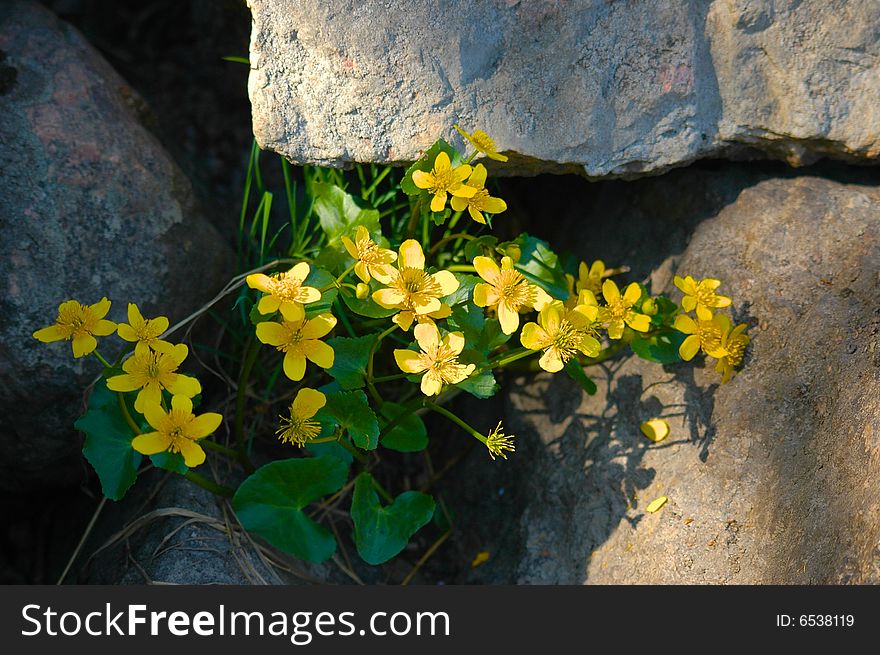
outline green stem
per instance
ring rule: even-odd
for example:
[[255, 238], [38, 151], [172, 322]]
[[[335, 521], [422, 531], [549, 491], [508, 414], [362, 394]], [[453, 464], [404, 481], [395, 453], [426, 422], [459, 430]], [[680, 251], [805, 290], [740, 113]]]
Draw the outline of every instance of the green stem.
[[331, 285], [321, 290], [322, 292], [327, 290], [331, 288], [340, 286], [343, 280], [353, 271], [355, 266], [358, 262], [355, 262], [341, 273], [336, 279], [333, 285]]
[[418, 220], [421, 212], [422, 196], [420, 194], [413, 208], [411, 216], [407, 225], [406, 232], [407, 238], [414, 238], [416, 230], [418, 226]]
[[481, 370], [485, 370], [503, 367], [513, 362], [537, 353], [537, 351], [522, 347], [504, 354], [497, 358], [488, 362]]
[[486, 443], [486, 437], [481, 434], [460, 418], [450, 411], [426, 399], [423, 401], [425, 406], [437, 413], [442, 415], [459, 426], [472, 436], [484, 444]]
[[453, 272], [462, 272], [475, 273], [476, 269], [471, 265], [453, 265], [446, 267], [445, 271], [446, 270]]
[[362, 464], [366, 464], [368, 461], [368, 457], [363, 454], [345, 439], [338, 439], [338, 443], [346, 450], [356, 459]]
[[400, 414], [393, 419], [387, 422], [382, 428], [379, 435], [379, 441], [393, 429], [402, 423], [419, 408], [424, 406], [422, 398], [420, 397], [409, 402], [404, 405]]
[[244, 426], [246, 395], [249, 378], [259, 353], [260, 343], [256, 340], [251, 340], [248, 345], [238, 382], [234, 427], [234, 434], [235, 440], [240, 457], [243, 459], [247, 457], [247, 452], [244, 434]]
[[399, 374], [390, 375], [384, 376], [379, 376], [372, 379], [373, 383], [379, 383], [392, 381], [405, 378], [407, 374], [405, 373], [401, 373]]
[[234, 490], [228, 487], [221, 485], [210, 480], [191, 470], [190, 470], [182, 476], [195, 484], [217, 495], [231, 498], [235, 494]]
[[380, 406], [383, 402], [374, 384], [373, 374], [374, 366], [374, 356], [382, 340], [398, 328], [396, 323], [385, 330], [378, 335], [371, 348], [368, 361], [366, 373], [366, 381], [368, 390], [376, 403]]
[[121, 411], [126, 422], [135, 435], [140, 435], [141, 433], [140, 428], [133, 419], [128, 409], [124, 394], [118, 391], [117, 395], [118, 403]]
[[95, 356], [102, 364], [105, 368], [112, 368], [112, 365], [100, 354], [98, 350], [94, 350], [93, 353]]
[[222, 445], [209, 439], [204, 439], [197, 442], [202, 446], [206, 448], [226, 455], [240, 461], [239, 453], [235, 450]]
[[377, 492], [389, 503], [393, 503], [394, 499], [375, 478], [376, 477], [371, 476], [372, 482], [373, 480], [373, 485]]

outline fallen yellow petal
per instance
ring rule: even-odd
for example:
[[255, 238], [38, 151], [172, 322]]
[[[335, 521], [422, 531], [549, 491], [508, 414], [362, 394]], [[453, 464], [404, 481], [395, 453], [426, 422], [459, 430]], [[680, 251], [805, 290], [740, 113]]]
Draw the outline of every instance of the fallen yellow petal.
[[660, 496], [647, 505], [646, 512], [651, 513], [655, 513], [663, 506], [667, 503], [668, 499], [666, 496]]
[[651, 419], [651, 420], [641, 423], [640, 427], [641, 431], [647, 438], [656, 443], [661, 441], [667, 437], [670, 431], [670, 427], [666, 420], [662, 419]]
[[490, 552], [486, 551], [478, 552], [472, 562], [472, 568], [475, 568], [487, 562], [490, 558]]

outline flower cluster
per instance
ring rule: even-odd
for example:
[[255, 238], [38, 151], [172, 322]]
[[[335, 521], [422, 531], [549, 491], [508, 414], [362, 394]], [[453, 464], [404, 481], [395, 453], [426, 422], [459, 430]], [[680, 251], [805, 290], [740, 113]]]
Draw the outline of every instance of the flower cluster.
[[[142, 434], [136, 423], [128, 416], [133, 429], [138, 432], [131, 442], [132, 449], [142, 454], [151, 455], [166, 452], [182, 455], [186, 467], [198, 467], [205, 459], [205, 454], [198, 442], [218, 429], [223, 417], [217, 413], [194, 414], [192, 399], [202, 391], [198, 379], [178, 372], [190, 352], [185, 344], [172, 344], [161, 338], [169, 326], [169, 318], [162, 316], [146, 320], [136, 304], [129, 302], [127, 314], [128, 322], [117, 324], [105, 319], [111, 307], [111, 300], [103, 298], [97, 303], [86, 306], [73, 299], [60, 304], [55, 324], [36, 331], [32, 336], [43, 342], [71, 340], [75, 358], [93, 354], [106, 366], [106, 388], [120, 394], [120, 409], [127, 414], [129, 410], [125, 398], [125, 394], [136, 393], [132, 407], [154, 431]], [[110, 364], [98, 351], [97, 336], [105, 337], [114, 333], [133, 346], [133, 352], [128, 351], [114, 364]]]
[[[717, 360], [716, 371], [722, 375], [722, 385], [729, 381], [735, 369], [741, 365], [750, 337], [745, 333], [747, 324], [734, 325], [728, 316], [714, 311], [731, 305], [731, 298], [715, 293], [722, 283], [718, 279], [707, 278], [697, 282], [691, 275], [674, 277], [674, 285], [684, 293], [681, 305], [684, 312], [675, 317], [674, 328], [687, 336], [678, 350], [683, 361], [690, 361], [700, 351]], [[689, 314], [694, 311], [694, 317]]]

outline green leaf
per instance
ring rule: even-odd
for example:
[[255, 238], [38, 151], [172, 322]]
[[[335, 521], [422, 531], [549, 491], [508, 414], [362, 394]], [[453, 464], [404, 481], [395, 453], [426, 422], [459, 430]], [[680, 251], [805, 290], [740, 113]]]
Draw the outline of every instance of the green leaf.
[[443, 139], [438, 139], [419, 160], [415, 162], [408, 168], [400, 185], [401, 189], [405, 193], [410, 196], [418, 195], [427, 192], [417, 187], [412, 180], [412, 175], [414, 171], [419, 170], [426, 172], [431, 172], [436, 157], [441, 151], [445, 152], [449, 155], [453, 168], [461, 163], [461, 155], [457, 150]]
[[345, 337], [334, 337], [326, 341], [335, 350], [334, 364], [327, 372], [337, 381], [342, 389], [347, 390], [362, 388], [365, 384], [365, 375], [371, 349], [376, 339], [376, 334], [353, 338]]
[[[483, 399], [494, 396], [500, 388], [495, 379], [491, 370], [484, 370], [478, 374], [470, 377], [459, 383], [454, 386], [463, 390], [478, 398]], [[461, 357], [459, 361], [464, 361]]]
[[183, 456], [179, 453], [173, 453], [168, 451], [150, 456], [151, 461], [156, 467], [178, 473], [182, 475], [188, 472], [190, 468], [186, 466]]
[[468, 345], [472, 348], [477, 349], [477, 345], [481, 340], [486, 321], [483, 309], [469, 301], [454, 307], [447, 323], [450, 331], [458, 331], [462, 332]]
[[344, 428], [354, 443], [359, 447], [365, 450], [374, 450], [378, 444], [379, 428], [378, 419], [369, 405], [365, 394], [361, 391], [338, 391], [326, 394], [326, 404], [316, 415], [316, 420]]
[[352, 454], [336, 441], [321, 443], [306, 443], [305, 448], [313, 457], [330, 456], [335, 457], [347, 463], [350, 463], [354, 460]]
[[408, 491], [401, 494], [388, 506], [383, 507], [375, 490], [372, 476], [365, 472], [356, 478], [351, 509], [351, 514], [354, 524], [354, 539], [359, 555], [369, 564], [376, 565], [387, 561], [399, 553], [417, 531], [431, 520], [435, 509], [435, 502], [431, 496], [417, 491]]
[[597, 387], [594, 381], [585, 374], [583, 368], [577, 360], [573, 358], [566, 362], [564, 369], [570, 378], [577, 382], [586, 393], [593, 396], [597, 391]]
[[[324, 313], [331, 312], [332, 305], [338, 293], [338, 289], [334, 288], [330, 288], [322, 292], [322, 298], [317, 302], [304, 305], [305, 314], [307, 318], [311, 318], [319, 314]], [[313, 267], [303, 283], [306, 286], [322, 289], [335, 283], [335, 277], [325, 269], [317, 268]]]
[[347, 193], [338, 186], [317, 181], [312, 187], [314, 198], [314, 210], [317, 214], [322, 228], [327, 236], [329, 244], [334, 244], [342, 235], [352, 237], [358, 225], [364, 225], [371, 233], [378, 234], [380, 231], [378, 210], [362, 206], [361, 200]]
[[87, 412], [75, 422], [74, 427], [86, 434], [83, 453], [98, 475], [104, 496], [112, 500], [121, 500], [135, 480], [142, 456], [130, 446], [135, 435], [127, 423], [119, 406], [117, 394], [108, 389], [102, 378], [96, 385], [90, 395]]
[[381, 407], [381, 413], [389, 422], [396, 419], [402, 415], [409, 414], [382, 437], [381, 444], [385, 447], [400, 452], [415, 452], [423, 450], [427, 447], [428, 443], [427, 429], [422, 419], [416, 414], [409, 411], [402, 405], [387, 401]]
[[495, 247], [498, 243], [498, 239], [490, 235], [483, 235], [467, 242], [464, 249], [465, 258], [471, 263], [476, 256], [489, 256], [494, 253]]
[[669, 364], [681, 362], [682, 360], [679, 354], [679, 348], [682, 342], [686, 339], [687, 335], [679, 332], [672, 332], [646, 338], [636, 335], [630, 343], [634, 353], [641, 358], [653, 362], [663, 364]]
[[569, 295], [567, 279], [557, 256], [547, 242], [523, 233], [513, 243], [521, 249], [521, 256], [515, 267], [531, 282], [537, 284], [543, 288], [553, 297], [565, 301]]
[[272, 320], [278, 312], [274, 312], [270, 314], [263, 314], [259, 312], [258, 307], [258, 303], [253, 305], [250, 311], [249, 316], [251, 323], [254, 325]]
[[459, 282], [459, 286], [456, 291], [441, 300], [446, 304], [452, 306], [466, 302], [473, 298], [473, 290], [476, 284], [482, 282], [481, 278], [475, 275], [471, 275], [459, 273], [454, 273], [454, 275]]
[[[369, 297], [362, 300], [357, 298], [355, 294], [348, 289], [344, 289], [340, 296], [347, 307], [356, 314], [372, 318], [387, 318], [396, 314], [399, 310], [394, 308], [390, 309], [386, 309], [379, 305]], [[371, 294], [373, 290], [374, 283], [371, 280]]]
[[295, 458], [272, 462], [258, 469], [240, 485], [233, 498], [233, 506], [241, 523], [247, 530], [264, 538], [275, 547], [308, 561], [321, 562], [330, 558], [336, 550], [335, 538], [331, 532], [308, 517], [303, 509], [322, 496], [335, 492], [342, 488], [348, 478], [349, 464], [335, 457], [325, 456], [314, 458]]

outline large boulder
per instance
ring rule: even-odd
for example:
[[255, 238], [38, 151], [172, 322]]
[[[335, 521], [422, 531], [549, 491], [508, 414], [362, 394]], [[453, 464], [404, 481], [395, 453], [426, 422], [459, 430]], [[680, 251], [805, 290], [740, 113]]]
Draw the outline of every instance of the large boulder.
[[360, 2], [353, 0], [247, 0], [253, 14], [250, 91], [257, 142], [295, 162], [337, 166], [358, 162], [400, 162], [413, 160], [439, 136], [460, 141], [451, 125], [485, 129], [502, 149], [515, 155], [501, 174], [571, 171], [593, 176], [636, 175], [749, 148], [798, 164], [823, 155], [859, 161], [875, 160], [880, 152], [880, 110], [876, 102], [880, 86], [880, 4], [874, 0], [677, 0], [650, 2], [518, 0], [468, 2]]
[[[733, 316], [749, 325], [752, 338], [743, 370], [723, 387], [713, 366], [693, 363], [663, 367], [629, 356], [589, 370], [600, 390], [588, 397], [563, 375], [506, 378], [506, 430], [517, 435], [517, 454], [501, 466], [476, 456], [458, 474], [462, 491], [453, 504], [469, 510], [460, 524], [472, 550], [489, 550], [493, 560], [470, 573], [469, 581], [520, 583], [880, 583], [880, 278], [880, 188], [813, 176], [779, 177], [739, 166], [687, 170], [633, 183], [610, 183], [591, 193], [556, 227], [585, 258], [605, 255], [610, 264], [633, 263], [636, 278], [650, 275], [653, 288], [681, 297], [670, 281], [674, 273], [721, 278], [723, 291], [734, 298]], [[667, 440], [654, 445], [639, 432], [641, 421], [664, 416], [672, 428]], [[645, 512], [647, 503], [664, 494], [669, 502], [655, 514]]]
[[189, 182], [137, 117], [141, 104], [136, 94], [79, 34], [36, 3], [13, 1], [0, 5], [0, 104], [3, 108], [0, 135], [0, 269], [3, 290], [0, 296], [0, 490], [21, 490], [76, 482], [86, 470], [78, 453], [81, 443], [71, 424], [82, 411], [82, 389], [100, 370], [95, 360], [72, 360], [69, 343], [40, 344], [30, 336], [34, 330], [54, 322], [59, 302], [71, 298], [92, 304], [105, 295], [115, 302], [109, 318], [124, 321], [126, 302], [137, 302], [146, 313], [163, 312], [179, 320], [214, 295], [230, 272], [234, 260], [226, 243], [197, 210]]

